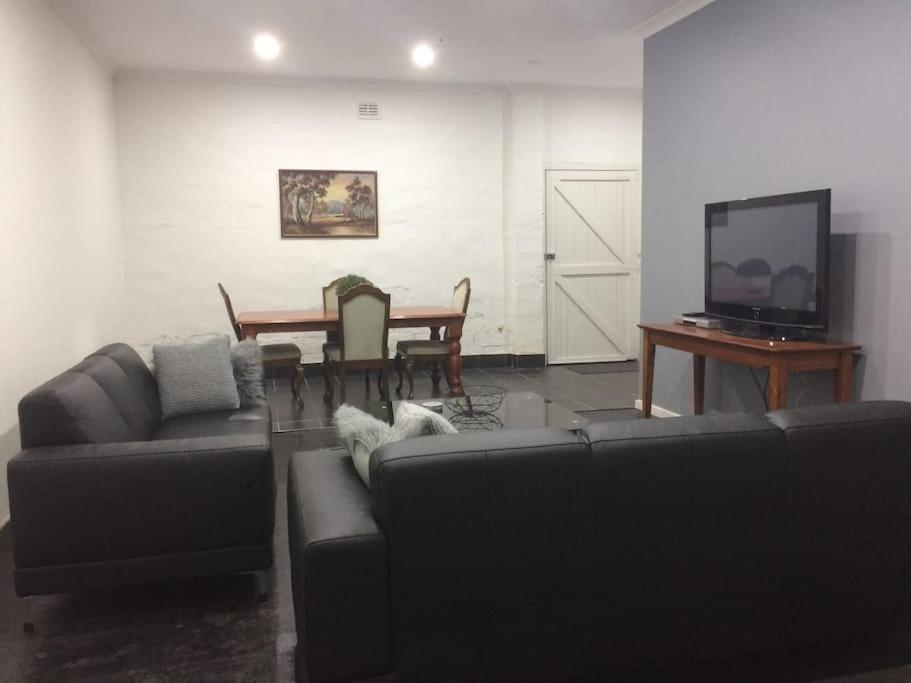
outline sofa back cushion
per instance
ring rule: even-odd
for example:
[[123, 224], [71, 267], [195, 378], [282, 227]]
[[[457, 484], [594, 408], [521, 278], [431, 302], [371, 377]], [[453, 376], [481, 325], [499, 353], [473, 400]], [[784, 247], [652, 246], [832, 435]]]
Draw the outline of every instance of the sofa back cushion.
[[384, 446], [371, 456], [370, 474], [375, 515], [388, 540], [391, 602], [397, 673], [405, 680], [417, 680], [429, 670], [453, 679], [503, 678], [548, 679], [575, 670], [582, 611], [590, 583], [589, 560], [592, 537], [589, 450], [577, 436], [556, 430], [523, 430], [422, 437]]
[[30, 392], [19, 403], [20, 434], [23, 449], [39, 446], [143, 440], [148, 439], [158, 427], [161, 419], [157, 389], [154, 377], [137, 353], [126, 344], [113, 344], [100, 349], [72, 368]]
[[775, 411], [767, 418], [785, 432], [788, 461], [788, 565], [786, 584], [793, 617], [789, 622], [793, 638], [833, 635], [860, 629], [884, 629], [908, 623], [911, 618], [911, 482], [911, 402], [877, 401]]
[[747, 415], [716, 415], [593, 424], [582, 431], [591, 444], [595, 534], [592, 554], [598, 581], [593, 585], [592, 606], [602, 616], [593, 623], [591, 636], [603, 645], [599, 656], [620, 666], [656, 663], [657, 654], [671, 660], [746, 651], [778, 641], [782, 598], [780, 581], [783, 563], [785, 457], [782, 433], [761, 417]]

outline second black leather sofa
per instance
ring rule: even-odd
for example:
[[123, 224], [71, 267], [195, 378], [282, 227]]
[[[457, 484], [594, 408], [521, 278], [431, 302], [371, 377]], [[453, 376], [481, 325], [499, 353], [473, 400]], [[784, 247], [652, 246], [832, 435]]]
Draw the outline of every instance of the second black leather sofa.
[[347, 456], [336, 450], [293, 455], [288, 482], [289, 535], [298, 641], [299, 680], [347, 680], [386, 675], [398, 680], [536, 680], [569, 677], [605, 678], [625, 669], [741, 653], [863, 629], [886, 629], [911, 622], [911, 541], [905, 520], [911, 518], [911, 403], [879, 402], [782, 411], [768, 416], [727, 415], [590, 425], [580, 437], [560, 431], [535, 430], [421, 438], [385, 447], [371, 457], [372, 492], [362, 485]]

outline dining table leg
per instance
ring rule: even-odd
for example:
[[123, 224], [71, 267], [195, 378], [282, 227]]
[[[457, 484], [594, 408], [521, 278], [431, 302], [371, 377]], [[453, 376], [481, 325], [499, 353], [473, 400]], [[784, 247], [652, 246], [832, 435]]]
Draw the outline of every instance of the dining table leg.
[[[441, 369], [440, 364], [435, 361], [431, 365], [431, 379], [434, 392], [438, 392], [440, 383]], [[440, 340], [440, 327], [430, 327], [430, 339], [436, 341]]]
[[449, 374], [450, 394], [453, 396], [463, 396], [464, 392], [462, 384], [461, 372], [462, 368], [461, 350], [462, 320], [460, 319], [449, 324], [448, 328], [449, 354], [448, 362], [449, 368]]

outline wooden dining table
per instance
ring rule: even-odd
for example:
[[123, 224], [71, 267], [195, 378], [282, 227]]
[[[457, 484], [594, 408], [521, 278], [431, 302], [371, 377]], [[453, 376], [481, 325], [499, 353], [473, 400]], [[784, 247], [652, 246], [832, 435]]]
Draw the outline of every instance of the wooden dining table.
[[[464, 396], [461, 377], [462, 364], [461, 353], [461, 341], [464, 313], [441, 306], [411, 306], [407, 307], [392, 307], [390, 311], [389, 328], [429, 328], [431, 340], [440, 340], [440, 330], [446, 326], [449, 346], [448, 370], [450, 391], [452, 396]], [[235, 318], [240, 328], [245, 339], [255, 339], [259, 334], [300, 332], [339, 331], [338, 311], [308, 310], [277, 310], [240, 312]]]

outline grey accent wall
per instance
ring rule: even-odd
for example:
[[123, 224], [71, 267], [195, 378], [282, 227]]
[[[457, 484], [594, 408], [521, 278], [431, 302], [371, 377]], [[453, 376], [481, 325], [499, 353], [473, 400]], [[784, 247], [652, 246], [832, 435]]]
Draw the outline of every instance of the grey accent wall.
[[[852, 339], [865, 345], [855, 378], [860, 399], [911, 398], [911, 70], [911, 3], [907, 0], [719, 0], [645, 41], [644, 96], [642, 321], [668, 321], [678, 312], [703, 309], [704, 204], [744, 197], [832, 187], [833, 206], [831, 339]], [[708, 361], [706, 409], [764, 411], [762, 393], [746, 368]], [[692, 412], [692, 360], [685, 354], [661, 348], [657, 352], [654, 404], [682, 414]], [[832, 382], [827, 372], [791, 377], [790, 405], [831, 401]], [[758, 385], [765, 383], [765, 373], [757, 373]]]

